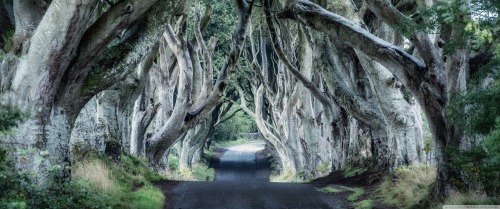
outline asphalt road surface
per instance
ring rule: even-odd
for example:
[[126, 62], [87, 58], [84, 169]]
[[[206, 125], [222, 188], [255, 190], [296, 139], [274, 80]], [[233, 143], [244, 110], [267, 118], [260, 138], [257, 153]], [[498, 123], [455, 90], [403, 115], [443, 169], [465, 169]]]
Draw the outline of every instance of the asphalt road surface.
[[263, 148], [263, 144], [248, 144], [229, 148], [220, 159], [220, 163], [216, 170], [216, 181], [212, 182], [179, 182], [167, 181], [157, 184], [166, 195], [166, 203], [165, 208], [174, 209], [283, 209], [316, 209], [339, 208], [347, 208], [347, 204], [345, 200], [332, 194], [326, 194], [316, 191], [316, 187], [322, 187], [320, 185], [295, 183], [272, 183], [268, 182], [269, 173], [264, 171], [258, 166], [256, 166], [255, 153]]
[[225, 153], [220, 157], [220, 161], [216, 168], [215, 181], [223, 181], [258, 182], [269, 182], [270, 169], [268, 164], [262, 165], [258, 163], [255, 154], [259, 151], [265, 149], [265, 143], [261, 143], [253, 143], [245, 144], [229, 147]]

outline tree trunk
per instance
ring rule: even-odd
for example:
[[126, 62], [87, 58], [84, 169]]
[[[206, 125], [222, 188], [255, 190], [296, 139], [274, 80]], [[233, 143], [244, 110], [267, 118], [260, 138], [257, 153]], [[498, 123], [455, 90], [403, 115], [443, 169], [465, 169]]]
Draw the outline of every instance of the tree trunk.
[[67, 114], [67, 110], [55, 105], [54, 106], [47, 120], [42, 120], [33, 118], [19, 125], [14, 136], [7, 140], [12, 144], [16, 145], [15, 148], [16, 153], [25, 153], [16, 157], [16, 169], [23, 174], [28, 174], [29, 178], [37, 185], [44, 186], [54, 183], [59, 183], [64, 182], [70, 179], [71, 162], [70, 161], [70, 137], [72, 125], [75, 119], [71, 117]]
[[71, 134], [71, 141], [72, 149], [75, 148], [79, 149], [74, 151], [76, 152], [72, 152], [72, 156], [83, 157], [85, 156], [81, 156], [86, 153], [75, 153], [81, 151], [88, 151], [88, 149], [95, 151], [101, 154], [104, 154], [105, 147], [104, 140], [104, 134], [103, 129], [99, 127], [98, 123], [97, 112], [97, 104], [94, 97], [90, 100], [80, 112], [75, 122], [74, 127]]

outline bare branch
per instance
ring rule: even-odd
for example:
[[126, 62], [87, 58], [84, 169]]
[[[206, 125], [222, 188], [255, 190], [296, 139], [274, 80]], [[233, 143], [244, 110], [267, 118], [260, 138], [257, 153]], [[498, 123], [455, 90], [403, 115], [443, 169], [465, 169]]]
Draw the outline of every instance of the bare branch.
[[103, 48], [105, 47], [125, 29], [130, 26], [130, 24], [140, 18], [157, 0], [136, 0], [132, 1], [121, 1], [113, 5], [92, 24], [85, 32], [84, 36], [83, 36], [78, 49], [78, 58], [74, 63], [72, 67], [77, 74], [83, 74], [82, 69], [85, 69]]
[[[239, 6], [245, 6], [238, 11], [239, 20], [239, 24], [235, 31], [233, 35], [233, 43], [231, 51], [229, 54], [223, 67], [220, 69], [217, 81], [210, 94], [208, 98], [206, 103], [195, 110], [190, 112], [187, 117], [189, 117], [189, 127], [193, 127], [205, 117], [221, 102], [221, 98], [223, 98], [224, 92], [228, 84], [228, 81], [232, 72], [243, 49], [244, 42], [247, 30], [250, 23], [251, 14], [253, 7], [253, 0], [249, 3], [243, 3]], [[240, 1], [246, 1], [244, 0], [237, 0]]]
[[388, 69], [406, 86], [419, 98], [421, 103], [431, 101], [422, 99], [432, 97], [434, 108], [441, 109], [444, 104], [440, 88], [431, 84], [434, 82], [426, 82], [427, 67], [416, 58], [410, 55], [400, 48], [392, 44], [377, 37], [346, 19], [340, 16], [330, 12], [313, 3], [303, 0], [295, 0], [286, 10], [280, 13], [280, 17], [293, 19], [315, 29], [326, 33], [344, 42], [378, 62]]
[[332, 103], [330, 99], [327, 95], [318, 88], [295, 67], [289, 60], [284, 53], [282, 48], [273, 22], [270, 8], [270, 4], [269, 0], [264, 0], [264, 11], [266, 15], [266, 20], [273, 45], [273, 47], [280, 60], [284, 63], [286, 67], [306, 88], [310, 90], [315, 97], [323, 104], [327, 104], [324, 106], [327, 106]]
[[426, 78], [437, 84], [442, 91], [444, 84], [445, 83], [443, 75], [444, 71], [444, 63], [439, 54], [438, 50], [432, 42], [427, 34], [415, 30], [417, 24], [412, 19], [399, 12], [391, 3], [386, 0], [368, 0], [370, 1], [365, 1], [372, 12], [379, 18], [394, 28], [400, 29], [402, 28], [404, 34], [408, 34], [410, 42], [416, 47], [428, 68], [428, 74]]

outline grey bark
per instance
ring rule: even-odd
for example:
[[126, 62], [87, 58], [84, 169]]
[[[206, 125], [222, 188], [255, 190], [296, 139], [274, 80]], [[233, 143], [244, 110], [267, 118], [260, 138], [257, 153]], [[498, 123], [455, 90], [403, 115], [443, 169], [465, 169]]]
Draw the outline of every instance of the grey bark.
[[[232, 48], [224, 65], [219, 71], [217, 80], [208, 94], [207, 98], [202, 97], [194, 98], [192, 94], [193, 90], [193, 74], [195, 69], [201, 66], [197, 63], [193, 63], [192, 60], [197, 60], [197, 57], [191, 57], [189, 50], [185, 31], [174, 31], [169, 24], [164, 36], [165, 40], [175, 56], [179, 70], [177, 89], [174, 106], [170, 115], [158, 132], [153, 135], [147, 142], [146, 153], [151, 165], [156, 165], [165, 154], [168, 148], [180, 137], [210, 116], [214, 108], [221, 103], [224, 92], [228, 84], [228, 80], [235, 65], [242, 51], [247, 29], [250, 22], [250, 16], [253, 6], [253, 2], [237, 1], [239, 21], [239, 24], [234, 33], [234, 42]], [[195, 29], [199, 34], [200, 20], [198, 17]], [[198, 42], [203, 45], [199, 35], [198, 36]], [[212, 81], [204, 83], [206, 88]], [[185, 21], [184, 17], [181, 18], [181, 25]], [[206, 46], [201, 49], [206, 50]], [[208, 68], [204, 70], [210, 71]], [[201, 52], [205, 54], [208, 52]]]
[[[108, 62], [111, 54], [103, 46], [107, 46], [116, 35], [105, 33], [112, 38], [107, 38], [99, 36], [92, 40], [105, 40], [96, 45], [84, 41], [86, 34], [90, 28], [96, 28], [98, 24], [105, 30], [118, 30], [129, 27], [131, 22], [127, 22], [123, 25], [104, 24], [96, 17], [99, 1], [83, 0], [75, 1], [54, 1], [46, 8], [40, 7], [45, 13], [35, 12], [36, 8], [31, 8], [30, 1], [16, 1], [14, 12], [16, 19], [23, 22], [16, 24], [16, 30], [20, 35], [32, 32], [22, 40], [24, 50], [17, 54], [20, 58], [14, 59], [2, 60], [1, 96], [3, 101], [8, 100], [31, 114], [31, 118], [19, 126], [19, 131], [13, 140], [19, 142], [17, 149], [29, 149], [34, 148], [35, 152], [29, 158], [34, 159], [39, 156], [49, 159], [42, 162], [18, 160], [16, 166], [20, 172], [34, 172], [33, 179], [42, 186], [54, 179], [48, 168], [61, 168], [59, 177], [64, 181], [69, 179], [69, 165], [70, 158], [69, 151], [71, 130], [80, 111], [91, 98], [112, 84], [122, 79], [143, 60], [157, 40], [161, 32], [161, 23], [171, 14], [178, 2], [172, 1], [155, 1], [155, 8], [148, 4], [135, 4], [134, 11], [142, 10], [144, 14], [136, 14], [146, 23], [138, 33], [137, 38], [126, 39], [131, 42], [121, 42], [111, 48], [120, 49], [120, 58], [113, 62]], [[98, 61], [86, 60], [91, 65], [93, 70], [81, 69], [73, 69], [74, 60], [78, 60], [78, 56], [84, 56], [80, 48], [100, 45], [84, 51], [96, 55]], [[126, 68], [119, 63], [126, 63]], [[96, 35], [103, 33], [92, 33]]]
[[[374, 36], [346, 19], [327, 11], [312, 3], [307, 1], [296, 0], [291, 3], [286, 11], [281, 13], [281, 17], [288, 17], [296, 20], [306, 25], [335, 37], [383, 65], [411, 92], [422, 107], [428, 120], [431, 131], [436, 142], [436, 155], [438, 166], [437, 184], [434, 191], [437, 197], [446, 197], [456, 189], [450, 179], [460, 179], [460, 174], [449, 168], [450, 157], [444, 152], [446, 146], [457, 147], [463, 137], [463, 132], [456, 127], [449, 125], [442, 109], [447, 103], [450, 96], [465, 89], [464, 81], [468, 70], [466, 59], [468, 52], [467, 48], [455, 51], [450, 60], [445, 62], [436, 45], [430, 41], [429, 36], [420, 32], [411, 30], [411, 26], [415, 24], [412, 20], [405, 16], [386, 0], [366, 1], [367, 6], [376, 16], [389, 25], [396, 27], [401, 21], [408, 22], [408, 28], [404, 28], [407, 37], [415, 47], [424, 61], [425, 65], [412, 56], [406, 53], [394, 45]], [[447, 26], [450, 30], [449, 37], [457, 31], [463, 30], [463, 25], [458, 24], [454, 26]], [[450, 69], [462, 69], [451, 73]]]

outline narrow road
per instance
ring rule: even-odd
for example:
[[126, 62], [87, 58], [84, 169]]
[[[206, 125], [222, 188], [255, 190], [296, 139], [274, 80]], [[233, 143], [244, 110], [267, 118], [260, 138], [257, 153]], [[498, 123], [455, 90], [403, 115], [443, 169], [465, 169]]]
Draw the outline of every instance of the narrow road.
[[216, 181], [212, 182], [183, 182], [165, 181], [158, 184], [166, 196], [166, 203], [165, 208], [170, 209], [251, 209], [255, 208], [260, 209], [314, 209], [347, 208], [347, 204], [343, 198], [330, 194], [326, 194], [316, 191], [316, 187], [321, 187], [321, 185], [296, 183], [268, 183], [269, 169], [265, 172], [266, 168], [261, 168], [255, 160], [255, 153], [264, 148], [264, 144], [246, 144], [232, 147], [229, 148], [220, 159], [220, 163], [216, 170]]
[[232, 181], [255, 182], [269, 182], [270, 169], [268, 164], [261, 165], [263, 164], [259, 162], [258, 163], [255, 154], [259, 151], [265, 149], [265, 143], [263, 142], [261, 143], [253, 143], [245, 144], [229, 147], [225, 153], [220, 157], [220, 161], [216, 168], [215, 181]]

